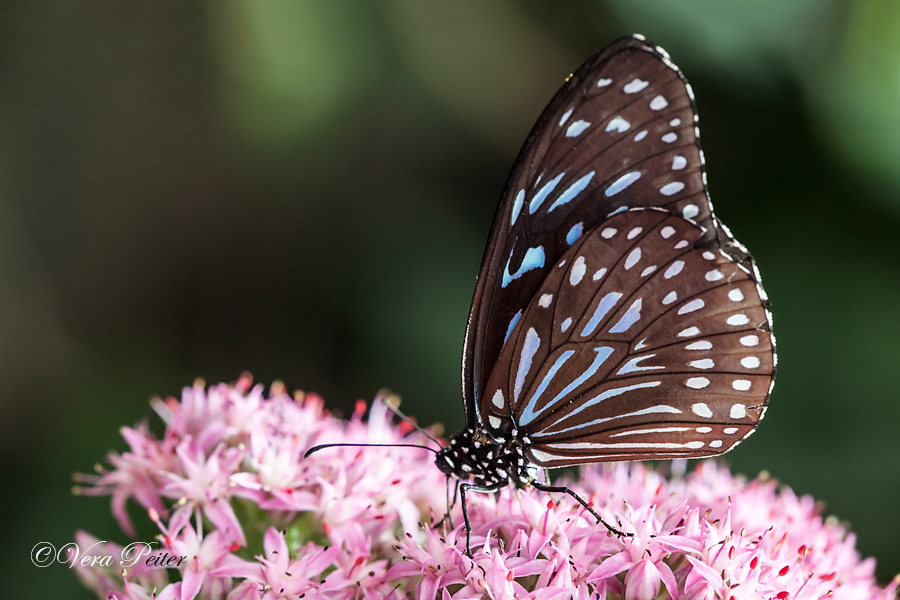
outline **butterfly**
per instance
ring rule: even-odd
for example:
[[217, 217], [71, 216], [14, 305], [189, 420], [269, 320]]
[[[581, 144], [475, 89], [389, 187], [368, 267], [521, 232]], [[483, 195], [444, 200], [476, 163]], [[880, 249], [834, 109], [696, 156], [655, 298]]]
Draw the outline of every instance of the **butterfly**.
[[466, 424], [435, 457], [439, 470], [458, 479], [471, 557], [466, 491], [495, 492], [511, 484], [570, 494], [611, 531], [621, 535], [572, 490], [538, 481], [540, 469], [606, 461], [711, 457], [725, 453], [752, 434], [763, 417], [774, 382], [776, 356], [769, 303], [753, 258], [715, 215], [709, 198], [693, 90], [663, 49], [638, 35], [618, 39], [587, 60], [564, 84], [541, 115], [514, 164], [492, 226], [473, 299], [464, 341], [462, 379]]

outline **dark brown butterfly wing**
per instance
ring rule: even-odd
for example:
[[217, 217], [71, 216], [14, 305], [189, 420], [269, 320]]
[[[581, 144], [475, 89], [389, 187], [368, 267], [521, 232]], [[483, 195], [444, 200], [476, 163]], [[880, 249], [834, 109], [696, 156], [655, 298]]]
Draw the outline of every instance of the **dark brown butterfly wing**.
[[[753, 260], [715, 218], [707, 196], [692, 91], [665, 53], [638, 37], [619, 39], [586, 62], [557, 94], [532, 131], [514, 167], [490, 235], [469, 320], [464, 351], [463, 382], [469, 426], [479, 424], [500, 435], [514, 427], [533, 436], [532, 460], [547, 465], [600, 460], [697, 454], [699, 438], [711, 424], [697, 425], [692, 435], [662, 408], [656, 398], [707, 405], [712, 402], [744, 407], [747, 415], [720, 430], [752, 431], [762, 412], [774, 374], [774, 354], [768, 317]], [[702, 335], [721, 335], [710, 351], [697, 359], [676, 336], [688, 321], [704, 316]], [[645, 430], [650, 423], [657, 432], [644, 434], [664, 441], [629, 442], [628, 450], [618, 441], [629, 426]], [[689, 393], [669, 378], [696, 372], [709, 383]], [[723, 453], [740, 434], [705, 442], [701, 454]], [[758, 331], [761, 342], [748, 354], [742, 351], [739, 332]], [[717, 315], [729, 318], [742, 313], [748, 322], [720, 330], [713, 327]], [[686, 265], [677, 282], [669, 282], [663, 273], [680, 260]], [[703, 296], [729, 293], [733, 284], [743, 295], [740, 303]], [[725, 373], [747, 375], [751, 390], [738, 390]], [[674, 229], [688, 244], [675, 248], [661, 232]], [[754, 372], [733, 368], [734, 361], [754, 364], [751, 355], [760, 361]], [[691, 301], [704, 302], [705, 309], [678, 314]], [[716, 265], [723, 279], [707, 281], [708, 265]], [[585, 268], [580, 287], [564, 282]], [[616, 324], [635, 316], [640, 315], [628, 328], [618, 332]], [[634, 265], [628, 265], [636, 247], [641, 254]], [[642, 443], [676, 444], [680, 447], [634, 445]], [[737, 391], [747, 392], [739, 400], [729, 400]], [[663, 302], [672, 291], [680, 300]], [[665, 283], [677, 283], [681, 288], [666, 289]]]

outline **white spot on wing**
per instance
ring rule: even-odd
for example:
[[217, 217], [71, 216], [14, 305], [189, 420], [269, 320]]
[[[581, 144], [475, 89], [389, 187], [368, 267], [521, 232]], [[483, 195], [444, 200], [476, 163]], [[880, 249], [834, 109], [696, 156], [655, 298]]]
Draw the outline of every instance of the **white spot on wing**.
[[614, 132], [623, 133], [628, 130], [632, 126], [629, 122], [620, 116], [615, 116], [608, 124], [605, 130], [607, 132]]
[[741, 365], [746, 368], [751, 369], [757, 369], [760, 365], [760, 361], [758, 357], [754, 356], [749, 356], [741, 359]]
[[602, 78], [598, 80], [597, 85], [599, 87], [605, 87], [609, 85], [612, 81], [612, 79], [604, 78]]
[[661, 110], [667, 106], [668, 106], [668, 103], [664, 97], [659, 95], [652, 99], [649, 105], [652, 110], [656, 111]]
[[634, 79], [623, 87], [623, 91], [627, 94], [631, 94], [639, 92], [646, 88], [650, 82], [642, 80], [638, 78], [634, 78]]
[[650, 274], [654, 272], [657, 268], [656, 265], [651, 265], [643, 270], [641, 273], [641, 277], [645, 277]]
[[695, 326], [687, 328], [678, 333], [678, 337], [691, 337], [700, 334], [700, 330]]
[[503, 409], [505, 404], [503, 395], [501, 390], [498, 389], [492, 398], [493, 405], [499, 409]]
[[714, 448], [718, 448], [722, 446], [723, 442], [720, 440], [715, 440], [710, 442], [710, 447]]
[[685, 185], [684, 183], [675, 181], [665, 185], [660, 189], [660, 193], [666, 196], [670, 196], [675, 194], [679, 192], [684, 189]]
[[731, 408], [730, 413], [730, 417], [734, 419], [740, 419], [746, 417], [746, 409], [745, 405], [741, 404], [734, 404]]
[[689, 366], [696, 368], [702, 369], [706, 369], [713, 368], [715, 365], [712, 359], [708, 358], [704, 359], [693, 361], [689, 363]]
[[566, 131], [566, 137], [576, 137], [579, 135], [591, 125], [591, 123], [583, 120], [578, 120], [569, 125]]
[[688, 204], [683, 207], [682, 212], [683, 216], [690, 219], [696, 217], [699, 213], [699, 208], [694, 204]]
[[733, 381], [732, 386], [736, 391], [749, 391], [751, 387], [751, 382], [748, 380], [738, 379]]
[[[710, 408], [704, 403], [694, 403], [691, 407], [693, 413], [699, 416], [706, 418], [711, 418], [713, 414]], [[709, 383], [705, 378], [695, 378], [698, 379], [702, 379]], [[704, 385], [699, 387], [705, 387], [706, 383]]]
[[663, 298], [662, 302], [665, 306], [671, 304], [677, 300], [677, 294], [675, 291], [671, 291]]
[[564, 332], [571, 326], [572, 320], [571, 318], [567, 318], [562, 322], [561, 327], [561, 331]]
[[553, 296], [552, 294], [543, 294], [540, 298], [538, 303], [541, 307], [545, 308], [549, 307], [551, 302], [552, 302]]
[[677, 140], [677, 136], [674, 132], [670, 132], [662, 136], [662, 141], [666, 143], [672, 143], [676, 141]]
[[724, 278], [724, 276], [722, 272], [718, 270], [710, 270], [705, 275], [705, 279], [710, 282], [718, 281]]
[[574, 109], [574, 107], [568, 109], [568, 111], [564, 114], [559, 122], [559, 126], [561, 126], [568, 120], [572, 113]]
[[665, 226], [661, 231], [661, 236], [665, 239], [667, 239], [674, 235], [676, 231], [673, 227], [669, 226]]
[[748, 335], [740, 338], [740, 342], [742, 345], [750, 347], [758, 345], [759, 339], [757, 335]]
[[744, 300], [744, 296], [741, 290], [736, 287], [728, 292], [729, 299], [735, 302], [740, 302]]
[[629, 254], [626, 259], [624, 266], [626, 270], [630, 269], [640, 260], [641, 256], [641, 251], [640, 247], [635, 247]]
[[684, 168], [687, 164], [686, 158], [681, 156], [675, 156], [673, 160], [672, 167], [673, 170], [680, 170]]
[[728, 435], [732, 435], [738, 432], [740, 428], [734, 427], [724, 428], [723, 432]]
[[605, 275], [607, 271], [605, 267], [600, 269], [593, 274], [592, 279], [593, 281], [597, 281]]
[[664, 273], [665, 279], [670, 279], [681, 272], [684, 266], [684, 261], [678, 260], [670, 265], [668, 269]]
[[712, 348], [712, 343], [707, 340], [701, 340], [690, 344], [685, 347], [685, 349], [694, 351], [697, 350], [708, 350]]
[[701, 298], [696, 298], [679, 308], [678, 313], [680, 315], [686, 314], [700, 309], [705, 306], [705, 302]]
[[672, 127], [676, 127], [680, 125], [682, 121], [678, 118], [673, 118], [668, 124]]
[[586, 272], [586, 265], [584, 256], [580, 256], [574, 261], [569, 280], [570, 284], [574, 286], [581, 282]]
[[729, 325], [736, 326], [740, 326], [745, 325], [749, 323], [749, 319], [746, 315], [742, 314], [734, 314], [729, 317], [725, 322]]
[[702, 433], [709, 433], [713, 430], [712, 429], [711, 427], [697, 427], [695, 432]]
[[611, 184], [604, 192], [607, 197], [611, 197], [625, 189], [631, 185], [641, 177], [640, 171], [634, 171], [623, 175]]
[[601, 236], [606, 239], [609, 239], [613, 237], [617, 232], [616, 228], [606, 227], [608, 228], [604, 228], [601, 232]]
[[638, 236], [642, 231], [642, 227], [636, 227], [632, 229], [631, 229], [627, 235], [627, 239], [631, 240]]
[[634, 140], [636, 142], [638, 142], [642, 140], [647, 136], [648, 132], [647, 130], [643, 130], [641, 131], [635, 135]]
[[[501, 419], [493, 415], [489, 415], [488, 418], [490, 424], [492, 428], [497, 429], [499, 429], [502, 423]], [[467, 466], [469, 465], [465, 465], [463, 466]]]

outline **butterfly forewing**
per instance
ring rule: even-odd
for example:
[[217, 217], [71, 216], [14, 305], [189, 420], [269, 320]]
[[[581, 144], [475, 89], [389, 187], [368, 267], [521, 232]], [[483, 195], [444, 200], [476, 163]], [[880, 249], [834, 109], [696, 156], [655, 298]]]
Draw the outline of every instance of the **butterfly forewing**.
[[483, 393], [506, 338], [555, 264], [576, 240], [602, 223], [614, 211], [639, 207], [659, 207], [691, 219], [702, 226], [696, 244], [715, 244], [717, 235], [704, 184], [702, 155], [698, 145], [692, 92], [677, 69], [660, 50], [633, 36], [613, 43], [584, 64], [559, 91], [532, 131], [515, 165], [496, 216], [482, 266], [467, 329], [464, 354], [463, 383], [469, 425], [482, 420], [480, 406], [490, 401]]
[[524, 438], [527, 457], [542, 467], [609, 460], [709, 456], [727, 451], [752, 432], [764, 413], [775, 372], [774, 340], [766, 301], [753, 260], [714, 215], [707, 196], [692, 93], [678, 70], [661, 50], [636, 37], [617, 41], [583, 65], [557, 94], [531, 133], [514, 168], [492, 229], [467, 328], [463, 375], [468, 419], [499, 439]]

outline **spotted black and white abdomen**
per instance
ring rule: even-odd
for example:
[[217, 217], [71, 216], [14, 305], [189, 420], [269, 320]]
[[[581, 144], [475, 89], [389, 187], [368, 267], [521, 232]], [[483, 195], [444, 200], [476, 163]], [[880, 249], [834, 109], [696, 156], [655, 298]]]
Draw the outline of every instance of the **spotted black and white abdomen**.
[[484, 426], [496, 435], [508, 435], [511, 428], [531, 439], [527, 457], [543, 467], [609, 460], [708, 456], [725, 453], [753, 431], [763, 415], [774, 377], [774, 345], [769, 314], [750, 258], [738, 262], [729, 253], [697, 246], [705, 231], [691, 220], [661, 209], [636, 209], [616, 214], [575, 242], [549, 272], [532, 302], [509, 333], [485, 389], [481, 409]]

